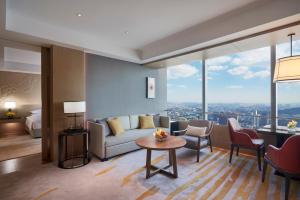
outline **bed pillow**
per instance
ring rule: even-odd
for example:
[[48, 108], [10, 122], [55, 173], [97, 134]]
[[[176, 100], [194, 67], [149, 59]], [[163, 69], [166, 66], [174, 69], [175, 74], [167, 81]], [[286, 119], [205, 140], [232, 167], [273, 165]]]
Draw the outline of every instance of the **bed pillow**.
[[30, 111], [30, 112], [32, 115], [37, 114], [41, 114], [41, 109], [38, 109], [34, 110]]

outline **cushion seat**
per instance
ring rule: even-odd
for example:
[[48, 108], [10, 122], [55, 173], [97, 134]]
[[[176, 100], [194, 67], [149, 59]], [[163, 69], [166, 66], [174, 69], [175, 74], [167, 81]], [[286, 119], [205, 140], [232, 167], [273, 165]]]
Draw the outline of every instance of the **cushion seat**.
[[131, 130], [127, 130], [121, 134], [116, 136], [111, 135], [106, 137], [106, 146], [111, 146], [120, 144], [129, 142], [134, 141], [139, 138], [141, 137], [148, 136], [152, 135], [155, 130], [156, 129], [133, 129]]
[[[182, 135], [184, 136], [180, 136], [182, 137], [186, 140], [186, 144], [185, 146], [192, 149], [197, 149], [198, 141], [198, 137], [189, 136], [187, 135]], [[204, 138], [201, 138], [200, 143], [200, 147], [203, 146], [209, 145], [208, 144], [208, 140]]]
[[[111, 135], [106, 137], [106, 145], [107, 147], [116, 145], [129, 142], [134, 141], [141, 137], [147, 136], [151, 136], [157, 130], [155, 129], [134, 129], [130, 130], [127, 130], [121, 134], [116, 136]], [[168, 132], [169, 130], [170, 129], [162, 128], [163, 129]]]
[[264, 140], [262, 139], [252, 139], [252, 143], [256, 145], [262, 145], [264, 142]]

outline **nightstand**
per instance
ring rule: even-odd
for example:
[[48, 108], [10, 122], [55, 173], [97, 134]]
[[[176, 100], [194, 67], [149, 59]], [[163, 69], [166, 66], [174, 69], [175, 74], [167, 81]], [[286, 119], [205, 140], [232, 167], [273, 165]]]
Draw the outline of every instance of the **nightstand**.
[[[90, 157], [88, 149], [89, 143], [89, 134], [87, 130], [83, 130], [71, 131], [65, 130], [60, 133], [59, 136], [58, 157], [59, 156], [58, 162], [58, 166], [61, 168], [67, 169], [71, 169], [83, 166], [89, 163], [91, 158]], [[71, 137], [75, 137], [80, 135], [83, 139], [82, 145], [82, 149], [83, 151], [81, 155], [74, 155], [74, 144], [69, 145], [72, 147], [70, 152], [70, 149], [68, 149], [68, 139]], [[72, 155], [67, 155], [69, 151]]]
[[0, 137], [15, 136], [20, 135], [24, 135], [25, 133], [25, 119], [20, 117], [21, 118], [15, 118], [11, 119], [5, 118], [0, 118]]

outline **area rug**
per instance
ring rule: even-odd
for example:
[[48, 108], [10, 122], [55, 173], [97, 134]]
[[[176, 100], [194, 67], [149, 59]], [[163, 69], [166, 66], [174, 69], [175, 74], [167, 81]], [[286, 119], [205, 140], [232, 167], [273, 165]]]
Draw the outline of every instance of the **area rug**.
[[[0, 174], [0, 188], [2, 199], [85, 199], [118, 200], [136, 199], [141, 200], [145, 199], [149, 200], [190, 199], [251, 199], [256, 200], [271, 199], [284, 199], [284, 179], [273, 174], [274, 170], [269, 167], [267, 171], [265, 183], [261, 183], [260, 174], [257, 168], [257, 163], [254, 157], [243, 155], [233, 157], [232, 165], [228, 163], [229, 152], [224, 150], [214, 148], [213, 153], [207, 150], [202, 151], [200, 157], [200, 162], [196, 163], [196, 156], [194, 151], [183, 148], [177, 151], [178, 169], [179, 177], [175, 179], [158, 174], [149, 179], [145, 179], [145, 163], [146, 151], [140, 150], [117, 157], [105, 162], [94, 159], [87, 165], [81, 168], [69, 170], [57, 168], [54, 164], [39, 165], [38, 157], [27, 157], [19, 159], [19, 163], [24, 163], [22, 169], [6, 174]], [[161, 166], [167, 164], [168, 158], [166, 152], [153, 151], [152, 163]], [[300, 199], [300, 187], [299, 182], [291, 181], [290, 199]], [[4, 164], [0, 163], [0, 167]]]

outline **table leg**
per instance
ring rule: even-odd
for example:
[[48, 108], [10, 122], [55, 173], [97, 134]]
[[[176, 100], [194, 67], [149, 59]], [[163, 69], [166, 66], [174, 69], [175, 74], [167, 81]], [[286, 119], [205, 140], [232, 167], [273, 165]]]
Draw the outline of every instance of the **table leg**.
[[173, 170], [173, 174], [176, 179], [178, 177], [177, 166], [176, 154], [176, 150], [174, 149], [171, 150], [172, 154], [172, 158]]
[[147, 149], [146, 165], [146, 178], [147, 180], [150, 176], [151, 164], [151, 149]]
[[169, 165], [172, 166], [172, 152], [173, 151], [169, 150]]

